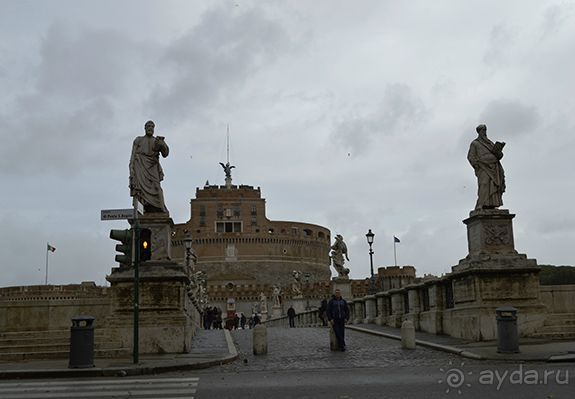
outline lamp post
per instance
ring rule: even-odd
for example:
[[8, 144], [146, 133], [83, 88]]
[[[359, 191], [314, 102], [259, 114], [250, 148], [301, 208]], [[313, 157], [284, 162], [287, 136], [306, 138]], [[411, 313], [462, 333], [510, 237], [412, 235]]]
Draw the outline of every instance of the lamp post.
[[186, 266], [189, 271], [190, 265], [191, 254], [192, 244], [192, 239], [191, 235], [186, 235], [186, 236], [183, 240], [185, 246], [186, 254]]
[[371, 274], [370, 283], [369, 294], [375, 294], [376, 290], [375, 283], [375, 279], [373, 267], [373, 256], [374, 252], [372, 248], [372, 245], [374, 241], [374, 237], [375, 235], [370, 228], [368, 232], [366, 235], [367, 241], [369, 245], [370, 265], [370, 270]]

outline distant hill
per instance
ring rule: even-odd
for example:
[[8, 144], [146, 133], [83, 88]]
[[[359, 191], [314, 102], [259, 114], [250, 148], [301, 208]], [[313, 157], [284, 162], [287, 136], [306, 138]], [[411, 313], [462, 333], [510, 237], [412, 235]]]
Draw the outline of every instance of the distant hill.
[[543, 265], [539, 265], [541, 268], [541, 272], [539, 273], [540, 283], [542, 285], [558, 285], [575, 284], [575, 266], [561, 266]]

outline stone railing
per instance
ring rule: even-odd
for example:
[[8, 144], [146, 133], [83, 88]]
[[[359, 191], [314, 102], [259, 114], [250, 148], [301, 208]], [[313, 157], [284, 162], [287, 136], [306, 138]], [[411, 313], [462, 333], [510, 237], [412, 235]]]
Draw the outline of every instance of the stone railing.
[[[295, 327], [317, 327], [322, 325], [322, 321], [319, 317], [319, 313], [318, 309], [314, 309], [306, 311], [299, 313], [297, 313], [294, 320], [295, 324]], [[271, 327], [289, 327], [289, 321], [287, 316], [280, 316], [282, 317], [272, 318], [267, 320], [263, 322], [266, 326]]]
[[575, 302], [575, 285], [551, 285], [549, 286], [541, 286], [540, 289], [542, 302], [547, 306], [549, 313], [575, 313], [575, 309], [573, 305]]

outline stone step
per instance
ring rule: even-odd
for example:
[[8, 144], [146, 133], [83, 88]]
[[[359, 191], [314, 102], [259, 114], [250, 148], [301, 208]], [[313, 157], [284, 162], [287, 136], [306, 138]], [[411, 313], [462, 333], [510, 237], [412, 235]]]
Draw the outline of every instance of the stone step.
[[575, 325], [575, 314], [569, 313], [565, 313], [567, 314], [551, 314], [547, 316], [545, 320], [544, 325]]
[[[66, 338], [69, 339], [71, 332], [69, 328], [64, 330], [57, 330], [35, 331], [4, 332], [0, 334], [0, 340], [9, 339], [28, 339], [45, 338], [62, 339]], [[105, 329], [95, 329], [94, 332], [95, 337], [101, 336], [105, 336], [107, 333]]]
[[[55, 351], [33, 352], [0, 353], [0, 361], [17, 361], [30, 360], [53, 359], [64, 359], [69, 358], [69, 350], [64, 351]], [[131, 356], [132, 350], [115, 348], [110, 349], [94, 350], [94, 358], [118, 358]]]
[[575, 339], [575, 332], [537, 332], [529, 337], [538, 338], [553, 340], [560, 340], [565, 339], [563, 340]]
[[[70, 346], [69, 341], [58, 341], [60, 342], [55, 342], [39, 344], [26, 342], [15, 345], [3, 346], [0, 342], [0, 353], [4, 354], [11, 353], [28, 353], [69, 351]], [[103, 350], [122, 347], [120, 342], [106, 341], [101, 342], [94, 342], [95, 350]]]
[[550, 332], [571, 332], [575, 333], [575, 325], [546, 325], [537, 330], [537, 332], [543, 332], [541, 333]]

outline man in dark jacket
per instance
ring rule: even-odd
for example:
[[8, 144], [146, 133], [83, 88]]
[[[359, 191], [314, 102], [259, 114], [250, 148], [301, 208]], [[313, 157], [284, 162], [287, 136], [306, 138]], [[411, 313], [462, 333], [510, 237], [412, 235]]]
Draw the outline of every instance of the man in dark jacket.
[[337, 340], [338, 346], [341, 351], [345, 351], [346, 347], [345, 342], [345, 324], [349, 318], [349, 308], [347, 302], [341, 297], [341, 293], [339, 289], [335, 289], [335, 294], [329, 302], [327, 306], [327, 315], [329, 322], [333, 329]]
[[289, 324], [290, 328], [293, 327], [295, 327], [295, 319], [296, 313], [294, 308], [291, 305], [287, 312], [287, 315], [289, 320]]

